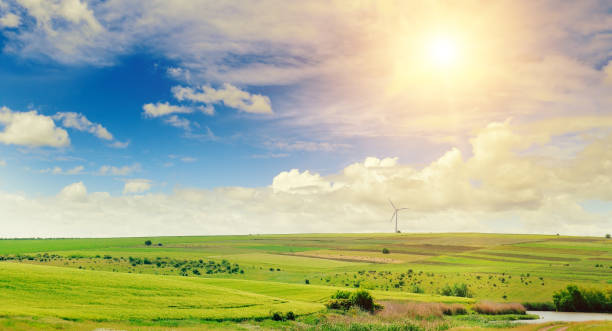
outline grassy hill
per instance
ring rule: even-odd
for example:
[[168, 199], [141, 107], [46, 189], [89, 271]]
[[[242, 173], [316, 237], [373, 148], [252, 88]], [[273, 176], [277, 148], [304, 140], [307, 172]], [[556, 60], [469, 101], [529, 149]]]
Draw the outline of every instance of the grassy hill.
[[[90, 239], [36, 239], [0, 240], [0, 310], [9, 322], [16, 323], [17, 318], [52, 318], [82, 323], [136, 321], [140, 323], [167, 321], [219, 321], [269, 318], [274, 311], [308, 315], [325, 310], [323, 303], [338, 289], [368, 289], [379, 300], [468, 303], [486, 299], [501, 302], [550, 301], [553, 293], [571, 283], [590, 288], [612, 289], [612, 240], [601, 238], [533, 235], [462, 234], [320, 234]], [[441, 296], [445, 287], [466, 284], [471, 298]]]

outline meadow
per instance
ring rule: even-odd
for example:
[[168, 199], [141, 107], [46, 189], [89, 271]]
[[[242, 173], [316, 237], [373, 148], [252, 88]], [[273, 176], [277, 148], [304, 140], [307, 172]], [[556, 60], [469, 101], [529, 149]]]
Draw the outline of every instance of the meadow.
[[[533, 235], [514, 235], [463, 233], [443, 234], [317, 234], [85, 239], [34, 239], [0, 240], [0, 329], [44, 329], [51, 328], [85, 330], [100, 327], [126, 329], [212, 329], [242, 328], [351, 329], [355, 325], [369, 329], [435, 329], [439, 330], [457, 327], [510, 327], [527, 330], [535, 326], [518, 326], [509, 322], [512, 316], [503, 317], [477, 314], [472, 308], [478, 303], [550, 303], [554, 293], [572, 284], [591, 289], [612, 290], [612, 240], [604, 238]], [[377, 302], [387, 302], [388, 309], [375, 314], [329, 311], [324, 304], [339, 290], [365, 290], [370, 292]], [[391, 306], [398, 312], [414, 308], [429, 310], [453, 304], [463, 305], [469, 312], [461, 316], [435, 316], [389, 317]], [[297, 318], [273, 321], [278, 316], [293, 316]], [[612, 328], [612, 324], [603, 323], [603, 328]], [[585, 325], [565, 325], [571, 329]]]

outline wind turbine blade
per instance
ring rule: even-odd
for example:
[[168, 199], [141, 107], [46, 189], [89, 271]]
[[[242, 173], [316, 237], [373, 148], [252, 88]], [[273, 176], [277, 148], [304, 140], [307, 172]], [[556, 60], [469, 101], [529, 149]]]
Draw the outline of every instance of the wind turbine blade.
[[397, 211], [395, 211], [392, 216], [390, 222], [393, 222], [393, 220], [397, 213]]
[[397, 209], [390, 199], [388, 199], [390, 203], [394, 210], [398, 210]]

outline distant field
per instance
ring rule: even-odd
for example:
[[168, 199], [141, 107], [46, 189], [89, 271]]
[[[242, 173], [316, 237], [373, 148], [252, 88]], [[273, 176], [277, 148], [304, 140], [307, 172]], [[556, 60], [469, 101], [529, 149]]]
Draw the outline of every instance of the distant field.
[[[9, 323], [25, 323], [10, 318], [55, 318], [82, 323], [89, 321], [145, 321], [182, 320], [187, 321], [265, 319], [274, 311], [307, 315], [325, 310], [323, 303], [338, 289], [369, 289], [377, 299], [457, 303], [470, 303], [485, 299], [503, 302], [550, 301], [553, 293], [571, 283], [590, 288], [612, 289], [612, 240], [602, 238], [529, 235], [463, 234], [324, 234], [86, 239], [42, 239], [0, 240], [0, 280], [0, 310]], [[472, 298], [463, 298], [439, 295], [444, 287], [466, 283]], [[382, 254], [383, 248], [389, 249], [389, 254]], [[153, 243], [145, 246], [145, 240]]]

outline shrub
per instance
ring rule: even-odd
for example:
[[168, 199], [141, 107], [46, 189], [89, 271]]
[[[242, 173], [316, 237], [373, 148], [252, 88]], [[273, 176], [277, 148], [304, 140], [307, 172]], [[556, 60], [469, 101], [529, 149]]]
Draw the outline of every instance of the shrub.
[[382, 306], [376, 304], [373, 298], [369, 292], [365, 290], [361, 290], [352, 293], [348, 291], [338, 291], [332, 296], [332, 300], [325, 304], [327, 308], [332, 309], [338, 309], [347, 310], [353, 307], [357, 307], [362, 310], [370, 312], [373, 312], [378, 309], [382, 309]]
[[350, 291], [346, 291], [338, 290], [333, 296], [332, 294], [332, 299], [349, 299], [351, 295], [351, 293]]
[[309, 279], [305, 279], [305, 284], [310, 284], [310, 283]]
[[527, 310], [548, 311], [555, 311], [555, 305], [551, 302], [525, 302], [527, 303], [523, 303], [523, 305]]
[[603, 291], [595, 289], [594, 290], [580, 289], [574, 285], [568, 285], [566, 289], [554, 293], [553, 300], [555, 307], [557, 311], [567, 311], [571, 312], [575, 311], [582, 312], [612, 312], [612, 291], [609, 291], [607, 295]]
[[483, 301], [472, 306], [473, 310], [481, 314], [493, 315], [510, 314], [526, 314], [526, 309], [522, 304], [518, 303], [498, 303]]
[[369, 292], [364, 290], [361, 290], [356, 292], [352, 293], [350, 300], [351, 300], [352, 304], [356, 306], [365, 311], [373, 312], [375, 308], [375, 306], [373, 298]]
[[447, 296], [468, 297], [472, 297], [471, 291], [469, 290], [468, 286], [464, 283], [460, 283], [458, 284], [454, 284], [451, 288], [448, 284], [440, 290], [440, 294]]
[[389, 249], [385, 248], [383, 248], [382, 251], [383, 254], [389, 254], [390, 253]]
[[144, 242], [146, 246], [151, 246], [152, 245], [152, 241], [151, 240], [147, 240]]
[[326, 307], [330, 309], [347, 310], [351, 308], [352, 304], [352, 302], [348, 299], [332, 299], [325, 304]]
[[414, 293], [425, 293], [423, 288], [417, 285], [413, 285], [411, 288], [411, 292]]
[[604, 236], [608, 239], [610, 239], [612, 237], [611, 234], [609, 234], [609, 233]]
[[273, 312], [272, 315], [272, 320], [277, 321], [283, 321], [284, 319], [282, 313], [278, 312]]
[[290, 312], [287, 312], [286, 317], [287, 320], [295, 320], [296, 316], [295, 315], [292, 311], [288, 311]]

